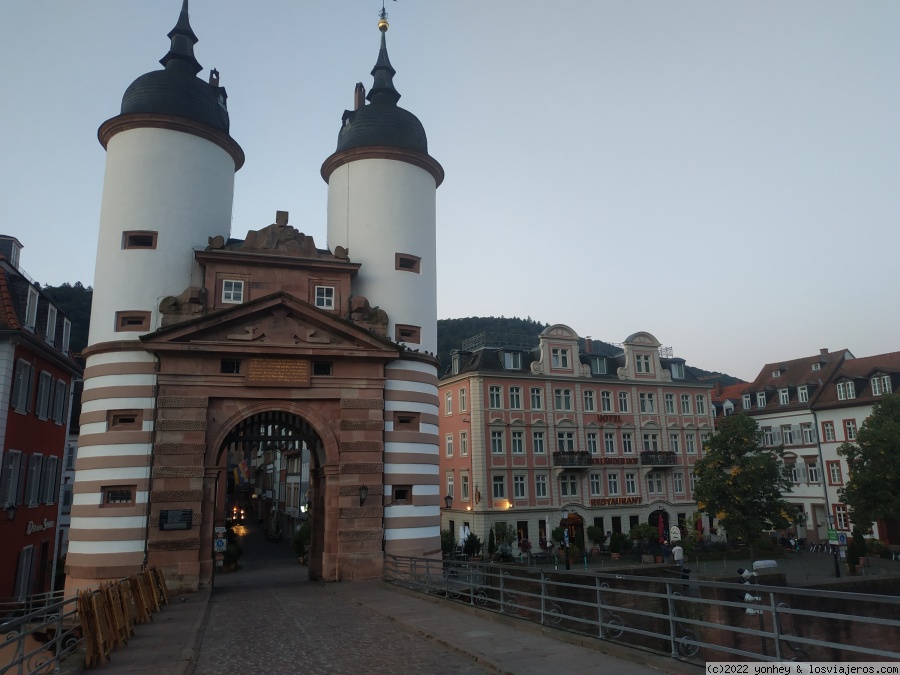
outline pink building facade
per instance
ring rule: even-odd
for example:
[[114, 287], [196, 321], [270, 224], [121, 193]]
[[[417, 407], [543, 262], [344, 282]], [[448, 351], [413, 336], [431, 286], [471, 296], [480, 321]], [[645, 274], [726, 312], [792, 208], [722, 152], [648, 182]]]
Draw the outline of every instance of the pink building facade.
[[508, 523], [537, 550], [563, 521], [563, 509], [571, 535], [576, 536], [588, 526], [597, 524], [605, 533], [626, 532], [639, 523], [662, 524], [666, 530], [695, 516], [692, 464], [700, 457], [703, 442], [714, 428], [709, 384], [699, 381], [650, 334], [641, 332], [629, 336], [621, 347], [582, 339], [568, 326], [554, 324], [543, 331], [537, 340], [515, 336], [486, 335], [466, 342], [469, 350], [452, 353], [450, 370], [439, 383], [442, 495], [454, 499], [442, 514], [442, 528], [451, 529], [457, 541], [469, 530], [486, 541], [490, 529], [498, 522]]

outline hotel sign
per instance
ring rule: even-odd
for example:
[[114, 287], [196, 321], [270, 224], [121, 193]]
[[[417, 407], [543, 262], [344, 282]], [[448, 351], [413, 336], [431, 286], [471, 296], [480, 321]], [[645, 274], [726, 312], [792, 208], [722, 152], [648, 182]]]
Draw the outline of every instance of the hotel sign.
[[621, 415], [615, 414], [599, 414], [598, 417], [600, 422], [622, 423], [622, 419]]
[[642, 497], [613, 497], [590, 499], [590, 506], [610, 506], [633, 505], [642, 503]]
[[26, 527], [26, 535], [51, 529], [55, 526], [55, 521], [45, 519], [40, 523], [36, 523], [33, 521], [29, 521]]
[[638, 458], [634, 457], [596, 457], [591, 460], [594, 465], [621, 465], [638, 464]]

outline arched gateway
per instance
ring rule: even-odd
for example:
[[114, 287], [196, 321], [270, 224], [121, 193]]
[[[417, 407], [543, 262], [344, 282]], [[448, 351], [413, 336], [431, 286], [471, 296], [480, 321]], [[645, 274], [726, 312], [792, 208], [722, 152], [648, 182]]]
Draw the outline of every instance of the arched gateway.
[[315, 579], [338, 580], [381, 576], [384, 554], [439, 556], [439, 529], [436, 265], [436, 190], [445, 174], [429, 153], [424, 127], [414, 115], [399, 107], [385, 36], [388, 26], [384, 12], [378, 25], [381, 35], [371, 91], [356, 84], [353, 110], [343, 111], [335, 152], [322, 163], [321, 176], [328, 184], [327, 248], [319, 249], [311, 237], [288, 225], [288, 213], [278, 211], [274, 223], [237, 240], [229, 236], [234, 180], [245, 154], [230, 134], [227, 95], [215, 70], [204, 80], [192, 47], [197, 42], [184, 0], [162, 68], [140, 76], [125, 90], [120, 114], [103, 123], [98, 133], [107, 155], [79, 441], [67, 573], [68, 590], [127, 575], [148, 564], [162, 568], [172, 588], [195, 589], [210, 582], [215, 570], [214, 535], [224, 521], [228, 446], [255, 429], [268, 445], [276, 432], [302, 439], [314, 450], [310, 483], [314, 531], [310, 572]]

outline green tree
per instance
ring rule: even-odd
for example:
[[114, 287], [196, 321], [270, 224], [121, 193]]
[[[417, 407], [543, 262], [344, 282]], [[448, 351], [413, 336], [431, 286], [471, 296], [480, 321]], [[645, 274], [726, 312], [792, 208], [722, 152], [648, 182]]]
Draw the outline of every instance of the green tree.
[[716, 517], [730, 538], [753, 542], [765, 531], [788, 527], [794, 509], [781, 495], [791, 488], [790, 470], [783, 462], [783, 446], [776, 448], [761, 448], [761, 433], [755, 420], [743, 413], [724, 418], [718, 431], [711, 436], [704, 448], [704, 456], [693, 465], [696, 478], [695, 496], [700, 509]]
[[496, 552], [496, 541], [495, 537], [494, 528], [492, 527], [489, 532], [488, 542], [487, 546], [488, 556], [493, 557]]
[[855, 444], [845, 443], [841, 445], [838, 452], [846, 458], [849, 471], [849, 479], [847, 485], [839, 491], [840, 499], [849, 506], [850, 519], [865, 533], [871, 532], [872, 523], [880, 519], [900, 520], [900, 394], [890, 394], [875, 404], [870, 415], [860, 427]]

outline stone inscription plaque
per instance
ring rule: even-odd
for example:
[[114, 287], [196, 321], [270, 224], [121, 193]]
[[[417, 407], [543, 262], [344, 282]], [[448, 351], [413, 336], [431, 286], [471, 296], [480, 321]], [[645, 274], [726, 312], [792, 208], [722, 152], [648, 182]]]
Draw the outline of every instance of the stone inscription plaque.
[[281, 384], [289, 386], [308, 386], [310, 382], [310, 361], [305, 359], [285, 358], [251, 358], [248, 370], [248, 378], [250, 382], [274, 384]]
[[164, 531], [169, 530], [186, 530], [191, 529], [192, 521], [192, 509], [176, 509], [174, 510], [161, 510], [159, 518], [159, 529]]

